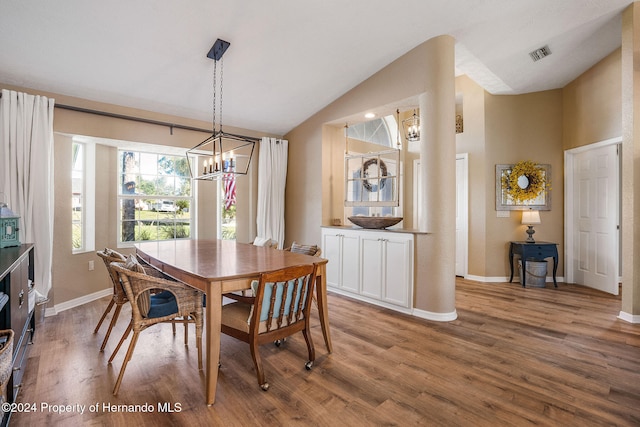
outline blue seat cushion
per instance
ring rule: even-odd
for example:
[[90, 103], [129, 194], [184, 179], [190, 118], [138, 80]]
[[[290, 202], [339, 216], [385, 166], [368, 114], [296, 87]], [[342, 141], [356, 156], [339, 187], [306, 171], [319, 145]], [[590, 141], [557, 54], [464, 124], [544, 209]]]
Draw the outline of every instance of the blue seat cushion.
[[176, 300], [174, 296], [169, 291], [170, 297], [168, 298], [158, 298], [155, 296], [151, 296], [151, 302], [149, 311], [146, 317], [149, 318], [157, 318], [167, 316], [178, 312], [178, 308]]
[[154, 294], [151, 295], [151, 299], [162, 300], [167, 300], [175, 297], [174, 296], [170, 291], [165, 290], [161, 292]]

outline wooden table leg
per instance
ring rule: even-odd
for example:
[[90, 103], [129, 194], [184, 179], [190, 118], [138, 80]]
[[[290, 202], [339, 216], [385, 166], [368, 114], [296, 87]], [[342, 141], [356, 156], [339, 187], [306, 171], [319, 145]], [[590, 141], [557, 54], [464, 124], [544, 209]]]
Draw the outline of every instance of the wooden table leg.
[[216, 388], [218, 375], [220, 351], [221, 311], [222, 304], [221, 283], [211, 283], [207, 294], [205, 322], [206, 331], [205, 335], [206, 339], [206, 370], [205, 374], [206, 400], [207, 405], [211, 405], [215, 403]]
[[328, 353], [332, 353], [332, 346], [329, 327], [329, 323], [327, 299], [326, 276], [326, 263], [318, 266], [316, 281], [316, 296], [318, 307], [320, 321], [324, 339]]

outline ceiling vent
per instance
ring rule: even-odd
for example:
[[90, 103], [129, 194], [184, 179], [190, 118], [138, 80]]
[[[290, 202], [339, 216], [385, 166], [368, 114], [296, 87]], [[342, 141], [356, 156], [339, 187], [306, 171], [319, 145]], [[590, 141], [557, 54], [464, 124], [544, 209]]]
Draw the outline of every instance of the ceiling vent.
[[529, 53], [530, 56], [534, 62], [535, 62], [551, 54], [551, 52], [548, 46], [545, 46]]

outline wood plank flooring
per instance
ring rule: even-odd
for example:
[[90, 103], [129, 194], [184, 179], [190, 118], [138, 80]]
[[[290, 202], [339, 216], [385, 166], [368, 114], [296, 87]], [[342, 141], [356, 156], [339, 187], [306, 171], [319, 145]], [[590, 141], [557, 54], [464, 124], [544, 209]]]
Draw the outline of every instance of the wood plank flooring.
[[[130, 311], [124, 311], [104, 353], [98, 352], [107, 325], [97, 334], [91, 333], [107, 303], [107, 298], [48, 317], [37, 331], [18, 401], [36, 404], [36, 412], [12, 414], [11, 425], [170, 426], [338, 426], [418, 425], [451, 426], [640, 426], [640, 327], [617, 319], [620, 308], [620, 298], [586, 288], [559, 283], [559, 288], [521, 288], [518, 284], [496, 283], [487, 284], [457, 279], [456, 298], [457, 320], [443, 323], [423, 320], [332, 294], [328, 295], [334, 354], [327, 354], [316, 316], [312, 335], [318, 356], [312, 371], [305, 371], [306, 351], [302, 335], [291, 338], [280, 349], [268, 344], [261, 349], [270, 390], [264, 393], [258, 386], [247, 344], [222, 336], [221, 362], [216, 403], [211, 408], [204, 404], [204, 376], [198, 371], [193, 328], [186, 348], [181, 325], [175, 337], [169, 325], [159, 325], [143, 332], [128, 368], [118, 397], [111, 394], [126, 349], [122, 349], [111, 367], [106, 363], [127, 323]], [[42, 409], [42, 405], [86, 405], [84, 415], [76, 407], [62, 414]], [[140, 405], [135, 413], [114, 405]]]

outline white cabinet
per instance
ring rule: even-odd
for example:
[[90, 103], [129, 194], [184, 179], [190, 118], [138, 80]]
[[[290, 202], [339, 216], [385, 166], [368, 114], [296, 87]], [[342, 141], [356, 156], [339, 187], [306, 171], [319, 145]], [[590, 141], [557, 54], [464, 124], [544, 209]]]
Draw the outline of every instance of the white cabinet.
[[334, 291], [383, 306], [396, 309], [401, 308], [410, 310], [412, 306], [413, 290], [413, 268], [414, 234], [382, 231], [323, 228], [323, 256], [329, 260], [327, 267], [327, 285]]
[[358, 258], [359, 244], [358, 235], [351, 232], [343, 232], [339, 230], [335, 230], [323, 229], [322, 240], [322, 251], [323, 257], [329, 260], [326, 267], [327, 281], [327, 285], [331, 287], [357, 293], [359, 290], [359, 276], [358, 263], [354, 261], [354, 257]]
[[413, 280], [413, 236], [409, 234], [368, 232], [361, 235], [361, 245], [362, 281], [361, 294], [367, 296], [379, 299], [386, 302], [404, 307], [411, 307], [410, 298]]

